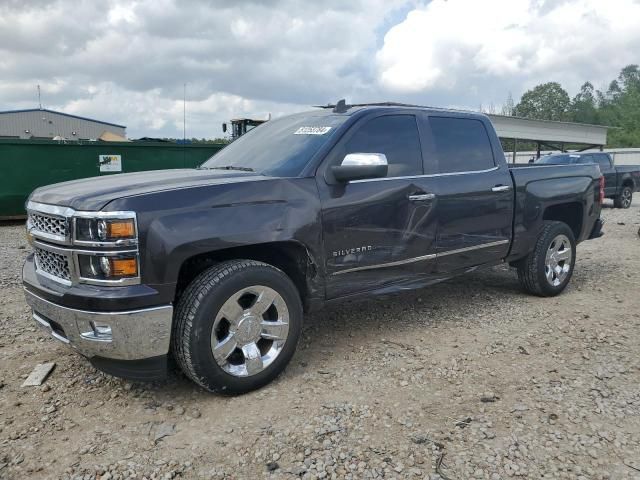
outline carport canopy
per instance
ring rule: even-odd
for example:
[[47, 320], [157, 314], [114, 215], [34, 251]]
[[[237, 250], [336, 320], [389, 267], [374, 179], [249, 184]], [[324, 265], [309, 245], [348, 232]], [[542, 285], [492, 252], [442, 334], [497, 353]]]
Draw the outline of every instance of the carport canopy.
[[572, 144], [585, 145], [581, 150], [596, 148], [602, 149], [607, 141], [607, 126], [567, 122], [540, 120], [511, 116], [488, 114], [500, 139], [513, 139], [513, 162], [515, 163], [518, 139], [536, 143], [537, 158], [539, 158], [541, 145], [554, 150], [565, 151], [565, 145]]

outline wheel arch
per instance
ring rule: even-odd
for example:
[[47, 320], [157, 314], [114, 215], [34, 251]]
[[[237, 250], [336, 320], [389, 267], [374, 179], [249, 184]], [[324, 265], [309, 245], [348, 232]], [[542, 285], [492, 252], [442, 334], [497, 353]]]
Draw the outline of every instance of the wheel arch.
[[632, 191], [634, 190], [635, 186], [635, 184], [633, 178], [630, 177], [632, 176], [628, 176], [623, 180], [622, 185], [622, 187], [628, 187], [632, 189]]
[[584, 223], [584, 210], [583, 205], [579, 202], [569, 202], [549, 206], [545, 208], [542, 218], [543, 220], [558, 221], [565, 223], [570, 227], [574, 235], [576, 242], [580, 239]]
[[199, 253], [184, 260], [180, 266], [176, 285], [174, 302], [177, 302], [185, 289], [197, 275], [209, 267], [226, 260], [243, 259], [261, 261], [282, 270], [292, 281], [298, 290], [305, 309], [315, 300], [324, 293], [319, 291], [317, 279], [318, 273], [317, 264], [306, 246], [294, 240], [288, 240], [233, 247]]

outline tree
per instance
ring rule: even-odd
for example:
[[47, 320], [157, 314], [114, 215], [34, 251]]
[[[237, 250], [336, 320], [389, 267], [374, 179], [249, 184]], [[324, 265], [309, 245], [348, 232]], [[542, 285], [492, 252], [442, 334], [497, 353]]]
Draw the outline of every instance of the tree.
[[571, 102], [568, 93], [556, 82], [550, 82], [539, 85], [523, 94], [522, 98], [515, 108], [516, 114], [519, 116], [544, 120], [567, 120], [569, 117], [569, 110]]
[[589, 123], [594, 124], [598, 123], [599, 118], [598, 117], [596, 95], [594, 87], [590, 82], [585, 82], [578, 93], [571, 102], [570, 111], [570, 116], [572, 121], [580, 123]]
[[501, 115], [509, 116], [513, 116], [516, 115], [515, 106], [513, 98], [511, 92], [509, 92], [506, 100], [501, 109]]

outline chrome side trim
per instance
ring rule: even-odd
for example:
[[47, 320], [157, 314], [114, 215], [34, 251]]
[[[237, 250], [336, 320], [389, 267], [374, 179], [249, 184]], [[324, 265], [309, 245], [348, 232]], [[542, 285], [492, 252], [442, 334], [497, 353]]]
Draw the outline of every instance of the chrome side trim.
[[428, 260], [444, 256], [452, 255], [474, 250], [493, 247], [509, 243], [511, 240], [502, 240], [498, 241], [448, 251], [441, 253], [432, 254], [386, 263], [368, 266], [356, 267], [335, 272], [331, 275], [336, 275], [353, 272], [374, 269], [392, 267]]
[[348, 183], [359, 183], [381, 181], [391, 180], [406, 179], [430, 178], [435, 177], [439, 177], [459, 175], [464, 175], [490, 172], [499, 169], [499, 165], [489, 169], [471, 171], [442, 173], [407, 176], [388, 177], [371, 179], [354, 180]]
[[437, 257], [447, 256], [462, 253], [469, 251], [497, 246], [509, 243], [511, 240], [502, 240], [474, 246], [467, 247], [459, 249], [452, 250], [441, 253], [437, 253]]
[[420, 194], [410, 195], [408, 197], [409, 201], [420, 201], [431, 200], [435, 199], [436, 195], [432, 193], [428, 193], [424, 194]]
[[336, 275], [358, 271], [373, 269], [392, 267], [407, 264], [423, 261], [430, 260], [436, 258], [436, 254], [431, 254], [423, 256], [402, 260], [381, 264], [366, 266], [356, 267], [339, 271], [332, 274]]

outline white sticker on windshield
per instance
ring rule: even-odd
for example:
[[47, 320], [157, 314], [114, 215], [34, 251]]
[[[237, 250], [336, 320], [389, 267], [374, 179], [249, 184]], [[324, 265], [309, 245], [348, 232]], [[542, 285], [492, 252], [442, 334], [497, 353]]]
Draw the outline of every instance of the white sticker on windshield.
[[301, 127], [293, 133], [296, 135], [323, 135], [330, 131], [331, 127]]

